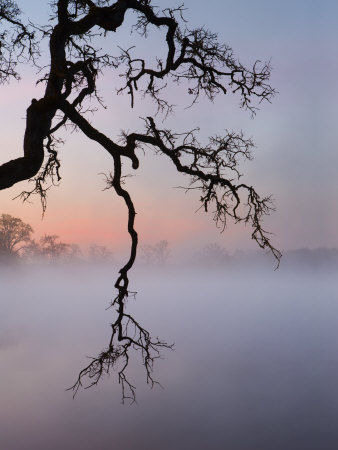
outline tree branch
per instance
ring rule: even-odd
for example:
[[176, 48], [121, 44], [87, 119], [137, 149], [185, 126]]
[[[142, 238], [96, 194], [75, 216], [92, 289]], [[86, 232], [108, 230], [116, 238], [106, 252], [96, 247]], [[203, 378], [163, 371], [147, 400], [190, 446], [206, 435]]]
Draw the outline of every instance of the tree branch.
[[[54, 0], [54, 26], [38, 28], [49, 41], [50, 60], [49, 73], [42, 78], [46, 85], [43, 97], [38, 100], [33, 99], [27, 111], [23, 150], [23, 156], [0, 165], [0, 189], [5, 189], [20, 181], [34, 177], [35, 189], [21, 193], [26, 201], [34, 192], [40, 195], [44, 212], [46, 205], [46, 178], [60, 179], [56, 132], [70, 123], [103, 148], [113, 157], [114, 171], [107, 176], [107, 187], [113, 188], [116, 194], [123, 199], [128, 211], [128, 231], [131, 241], [129, 258], [120, 271], [115, 286], [117, 294], [111, 304], [116, 313], [108, 346], [81, 371], [72, 389], [75, 395], [85, 379], [89, 382], [88, 387], [97, 384], [104, 374], [117, 368], [119, 381], [122, 385], [122, 397], [135, 401], [135, 388], [127, 378], [126, 371], [133, 351], [140, 350], [147, 380], [152, 386], [156, 383], [152, 374], [154, 361], [159, 357], [161, 348], [172, 348], [170, 344], [152, 337], [125, 309], [128, 297], [136, 293], [129, 291], [129, 272], [135, 262], [138, 240], [135, 224], [136, 212], [129, 192], [123, 187], [122, 158], [130, 158], [134, 170], [140, 166], [136, 151], [140, 146], [149, 145], [170, 159], [177, 171], [189, 177], [190, 183], [187, 189], [199, 189], [201, 206], [207, 212], [211, 208], [217, 225], [223, 230], [229, 218], [237, 222], [249, 223], [252, 228], [252, 237], [260, 247], [269, 249], [279, 261], [281, 254], [270, 242], [270, 235], [262, 228], [262, 218], [274, 209], [270, 197], [261, 198], [253, 187], [240, 182], [239, 165], [242, 159], [252, 159], [253, 142], [241, 133], [228, 132], [223, 136], [213, 136], [206, 145], [201, 145], [196, 138], [196, 130], [180, 133], [158, 128], [151, 116], [145, 120], [146, 132], [125, 134], [124, 143], [120, 145], [93, 126], [84, 116], [83, 104], [87, 101], [101, 101], [97, 91], [97, 80], [102, 68], [118, 69], [123, 65], [125, 84], [117, 91], [130, 93], [132, 107], [139, 85], [144, 87], [143, 93], [150, 96], [157, 106], [157, 112], [170, 113], [174, 108], [162, 95], [168, 79], [177, 84], [185, 80], [193, 105], [202, 93], [212, 101], [217, 94], [238, 93], [240, 97], [240, 106], [249, 109], [253, 115], [257, 108], [251, 100], [270, 101], [276, 91], [269, 85], [270, 63], [256, 63], [249, 70], [236, 59], [230, 46], [219, 43], [217, 35], [204, 28], [188, 29], [182, 16], [183, 7], [165, 9], [159, 15], [149, 0], [119, 0], [112, 2], [105, 0]], [[148, 25], [165, 29], [166, 54], [163, 61], [158, 58], [156, 67], [150, 67], [144, 58], [133, 58], [132, 49], [123, 50], [119, 58], [100, 51], [95, 42], [97, 26], [101, 35], [117, 31], [123, 24], [127, 10], [137, 12], [137, 21], [134, 29], [143, 35], [147, 35]], [[0, 82], [8, 81], [10, 77], [19, 77], [15, 67], [22, 56], [33, 62], [37, 51], [34, 32], [20, 21], [20, 11], [13, 0], [0, 0], [0, 25], [6, 24], [4, 31], [0, 29]], [[42, 169], [45, 148], [49, 159]]]

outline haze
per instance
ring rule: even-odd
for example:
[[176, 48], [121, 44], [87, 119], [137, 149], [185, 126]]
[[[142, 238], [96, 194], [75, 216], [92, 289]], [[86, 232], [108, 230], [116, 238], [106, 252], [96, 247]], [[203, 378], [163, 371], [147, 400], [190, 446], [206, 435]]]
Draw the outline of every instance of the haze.
[[262, 450], [335, 449], [338, 436], [336, 427], [338, 408], [336, 382], [338, 374], [338, 307], [336, 302], [338, 287], [334, 270], [315, 270], [295, 264], [277, 271], [258, 263], [243, 267], [216, 268], [172, 266], [163, 271], [155, 267], [140, 267], [133, 273], [132, 288], [138, 291], [137, 301], [129, 300], [129, 309], [152, 334], [175, 343], [175, 351], [165, 353], [155, 366], [155, 375], [164, 387], [151, 390], [145, 383], [143, 370], [137, 357], [130, 367], [129, 375], [137, 387], [137, 405], [122, 405], [120, 388], [114, 373], [97, 387], [80, 391], [74, 400], [65, 389], [73, 383], [78, 372], [86, 362], [86, 356], [95, 356], [106, 344], [113, 311], [106, 309], [112, 296], [112, 268], [91, 266], [19, 268], [12, 273], [1, 271], [0, 354], [1, 385], [0, 430], [2, 447], [7, 450], [112, 449], [203, 449]]

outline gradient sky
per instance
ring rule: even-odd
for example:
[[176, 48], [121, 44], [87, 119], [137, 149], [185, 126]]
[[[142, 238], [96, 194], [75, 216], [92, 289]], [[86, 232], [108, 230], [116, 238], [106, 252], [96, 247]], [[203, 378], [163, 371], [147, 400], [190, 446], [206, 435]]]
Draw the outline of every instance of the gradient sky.
[[[170, 94], [179, 105], [175, 116], [168, 118], [168, 124], [179, 132], [197, 126], [201, 126], [201, 137], [220, 133], [225, 129], [243, 130], [256, 142], [255, 160], [242, 166], [243, 180], [253, 184], [262, 195], [272, 194], [275, 200], [277, 211], [265, 221], [267, 228], [276, 234], [274, 243], [282, 249], [305, 247], [338, 247], [338, 234], [336, 230], [338, 208], [336, 199], [338, 183], [336, 174], [338, 163], [336, 128], [338, 83], [337, 30], [338, 5], [332, 1], [269, 1], [265, 0], [209, 1], [186, 0], [186, 16], [192, 26], [204, 25], [220, 34], [219, 38], [233, 47], [237, 57], [249, 66], [257, 59], [271, 60], [273, 71], [271, 83], [279, 91], [272, 104], [264, 104], [253, 121], [250, 114], [238, 108], [238, 97], [223, 96], [211, 104], [203, 99], [189, 111], [184, 109], [189, 103], [189, 98], [183, 98], [180, 89], [171, 89]], [[26, 181], [0, 194], [0, 211], [20, 217], [32, 225], [38, 236], [46, 233], [59, 234], [64, 241], [87, 245], [94, 242], [118, 249], [127, 242], [125, 207], [110, 191], [102, 192], [104, 185], [102, 173], [112, 169], [112, 162], [98, 146], [79, 134], [66, 136], [66, 144], [60, 151], [63, 178], [61, 186], [50, 191], [48, 208], [43, 222], [38, 198], [31, 204], [22, 205], [19, 200], [11, 200], [28, 186]], [[230, 250], [255, 248], [250, 239], [250, 228], [231, 226], [220, 236], [209, 215], [195, 212], [199, 205], [194, 196], [172, 187], [187, 184], [187, 180], [178, 175], [168, 162], [160, 156], [149, 153], [141, 158], [141, 169], [126, 183], [134, 197], [138, 215], [136, 225], [143, 243], [151, 243], [167, 238], [173, 247], [198, 247], [205, 243], [217, 241]], [[36, 74], [25, 67], [22, 81], [0, 86], [1, 106], [1, 163], [21, 155], [25, 113], [32, 97], [39, 97], [39, 88], [35, 88]], [[106, 74], [99, 86], [109, 108], [96, 113], [93, 123], [114, 138], [121, 129], [143, 129], [139, 117], [151, 113], [151, 105], [140, 100], [131, 114], [128, 97], [116, 97], [115, 90], [118, 77]], [[33, 21], [45, 22], [48, 9], [47, 2], [39, 0], [32, 2], [17, 2]], [[127, 45], [131, 42], [128, 26], [113, 34], [109, 44], [115, 49], [118, 44]], [[155, 34], [155, 41], [141, 42], [141, 48], [148, 52], [161, 51]], [[163, 7], [181, 2], [157, 0], [156, 4]], [[133, 170], [125, 165], [126, 174]]]

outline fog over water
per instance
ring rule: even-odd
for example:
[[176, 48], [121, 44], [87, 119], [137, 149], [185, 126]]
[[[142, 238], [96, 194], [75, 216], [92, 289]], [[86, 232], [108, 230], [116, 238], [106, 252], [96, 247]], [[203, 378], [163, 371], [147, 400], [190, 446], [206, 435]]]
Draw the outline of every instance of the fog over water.
[[52, 267], [20, 267], [0, 272], [1, 299], [0, 304], [0, 432], [1, 450], [84, 450], [95, 449], [186, 450], [194, 449], [265, 450], [336, 449], [338, 440], [338, 325], [338, 283], [335, 272], [296, 268], [273, 271], [273, 267], [217, 269], [172, 267], [162, 270], [148, 267], [135, 270], [131, 277], [131, 288], [138, 291], [137, 300], [130, 299], [128, 308], [153, 335], [175, 343], [175, 351], [166, 351], [155, 367], [155, 376], [164, 387], [150, 390], [138, 361], [130, 366], [130, 377], [137, 387], [137, 405], [121, 405], [121, 392], [114, 373], [97, 387], [80, 391], [74, 400], [70, 392], [65, 391], [75, 380], [78, 372], [86, 363], [86, 355], [95, 356], [108, 342], [113, 310], [105, 310], [111, 298], [115, 271], [110, 267], [94, 267], [84, 264], [78, 266]]

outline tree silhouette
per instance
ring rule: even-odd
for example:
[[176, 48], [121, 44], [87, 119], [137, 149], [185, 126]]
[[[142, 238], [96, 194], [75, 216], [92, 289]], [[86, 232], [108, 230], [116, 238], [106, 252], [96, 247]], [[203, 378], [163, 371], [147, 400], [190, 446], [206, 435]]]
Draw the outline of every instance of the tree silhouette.
[[[49, 71], [39, 82], [45, 83], [44, 95], [39, 99], [33, 99], [26, 112], [26, 126], [23, 145], [25, 155], [0, 165], [0, 189], [8, 188], [20, 181], [34, 178], [34, 188], [21, 194], [24, 201], [37, 192], [41, 197], [43, 210], [46, 206], [47, 179], [60, 180], [57, 146], [60, 142], [55, 133], [71, 125], [105, 149], [112, 158], [114, 169], [106, 178], [107, 188], [111, 188], [124, 200], [128, 213], [128, 230], [131, 240], [130, 258], [121, 269], [115, 285], [118, 293], [110, 305], [115, 308], [117, 315], [112, 325], [112, 333], [108, 346], [81, 371], [73, 388], [76, 392], [84, 379], [89, 377], [89, 385], [95, 385], [112, 367], [117, 367], [119, 380], [122, 384], [123, 398], [135, 398], [134, 386], [126, 379], [126, 370], [132, 349], [141, 351], [148, 382], [153, 385], [152, 369], [162, 347], [171, 347], [165, 342], [153, 338], [133, 317], [126, 313], [126, 300], [130, 294], [128, 274], [136, 258], [138, 236], [134, 226], [136, 213], [132, 199], [124, 184], [122, 161], [129, 160], [135, 171], [139, 166], [138, 152], [152, 148], [170, 161], [180, 173], [188, 177], [190, 183], [187, 189], [199, 190], [201, 206], [206, 212], [210, 210], [217, 225], [223, 230], [229, 219], [251, 225], [253, 238], [260, 247], [270, 249], [278, 260], [281, 254], [271, 244], [269, 234], [262, 228], [262, 218], [273, 209], [270, 197], [260, 197], [254, 188], [240, 180], [239, 162], [252, 157], [253, 141], [242, 134], [231, 131], [212, 137], [204, 145], [197, 140], [197, 129], [185, 131], [173, 131], [162, 125], [153, 117], [144, 117], [144, 130], [124, 133], [121, 140], [104, 134], [86, 119], [86, 112], [102, 101], [97, 93], [97, 80], [102, 72], [118, 71], [125, 81], [117, 92], [128, 94], [133, 108], [139, 93], [155, 102], [157, 113], [165, 116], [175, 108], [164, 96], [167, 83], [184, 84], [193, 104], [203, 95], [212, 101], [216, 96], [230, 92], [238, 95], [240, 106], [255, 115], [259, 102], [272, 100], [275, 90], [269, 85], [270, 69], [269, 63], [256, 62], [252, 68], [247, 68], [236, 59], [230, 47], [219, 42], [216, 34], [203, 27], [190, 29], [183, 17], [184, 6], [161, 9], [152, 5], [151, 0], [53, 0], [50, 24], [42, 27], [20, 21], [20, 11], [14, 1], [0, 0], [1, 35], [0, 79], [3, 83], [13, 77], [18, 78], [18, 65], [24, 58], [36, 64], [39, 53], [38, 43], [41, 37], [49, 41]], [[125, 14], [130, 11], [136, 16], [132, 31], [150, 39], [152, 26], [165, 31], [166, 56], [154, 65], [136, 55], [133, 48], [122, 49], [118, 56], [101, 50], [95, 39], [98, 34], [104, 37], [119, 30], [125, 23]]]
[[98, 263], [106, 262], [114, 260], [113, 259], [113, 252], [111, 251], [106, 247], [102, 245], [94, 244], [92, 244], [89, 249], [89, 259], [91, 262]]
[[24, 249], [23, 255], [27, 258], [33, 260], [47, 261], [53, 263], [61, 261], [71, 261], [78, 260], [82, 253], [82, 252], [78, 244], [71, 244], [65, 243], [60, 240], [58, 235], [44, 235], [37, 241], [32, 239], [27, 245]]
[[21, 219], [14, 217], [8, 214], [2, 214], [0, 217], [0, 257], [10, 257], [17, 256], [21, 250], [27, 246], [31, 240], [31, 235], [33, 231], [32, 227], [28, 224], [24, 223]]
[[165, 265], [168, 261], [171, 255], [171, 253], [168, 247], [168, 240], [162, 240], [152, 245], [148, 244], [141, 247], [141, 259], [147, 264], [152, 264], [161, 266]]
[[58, 241], [58, 235], [44, 235], [40, 240], [41, 253], [45, 257], [51, 260], [55, 260], [66, 254], [68, 249], [68, 244], [63, 243]]
[[197, 255], [197, 260], [212, 267], [223, 265], [230, 261], [230, 256], [226, 249], [216, 243], [210, 243], [205, 245], [201, 252]]

